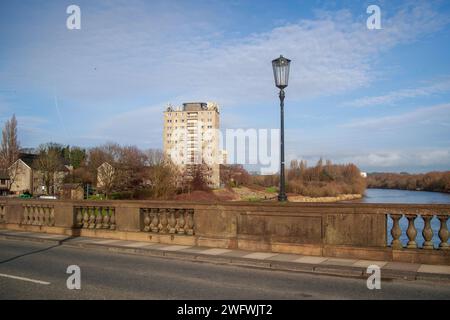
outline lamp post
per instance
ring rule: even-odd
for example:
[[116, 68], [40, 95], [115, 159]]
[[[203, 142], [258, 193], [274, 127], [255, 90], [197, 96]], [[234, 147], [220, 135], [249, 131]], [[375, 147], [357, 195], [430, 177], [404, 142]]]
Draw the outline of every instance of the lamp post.
[[280, 102], [280, 108], [281, 122], [280, 129], [281, 133], [280, 148], [280, 185], [278, 197], [278, 202], [287, 201], [287, 198], [285, 190], [285, 170], [284, 147], [284, 102], [285, 94], [284, 90], [288, 85], [289, 73], [289, 69], [291, 60], [287, 59], [280, 55], [280, 57], [272, 61], [273, 72], [274, 74], [275, 84], [280, 90], [279, 94]]

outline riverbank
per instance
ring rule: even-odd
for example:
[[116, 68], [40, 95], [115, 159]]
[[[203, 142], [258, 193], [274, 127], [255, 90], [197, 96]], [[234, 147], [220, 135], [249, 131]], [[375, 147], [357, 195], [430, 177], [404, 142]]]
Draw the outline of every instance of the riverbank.
[[342, 194], [344, 195], [340, 195], [332, 197], [307, 197], [299, 195], [289, 195], [287, 199], [291, 202], [334, 202], [349, 201], [362, 199], [364, 197], [360, 194]]
[[[224, 188], [207, 191], [194, 191], [188, 194], [182, 194], [175, 197], [175, 200], [192, 201], [249, 201], [253, 202], [264, 201], [277, 201], [278, 191], [274, 188], [263, 188], [259, 187], [253, 188], [243, 186], [235, 188]], [[354, 201], [362, 198], [362, 194], [344, 194], [336, 196], [324, 197], [310, 197], [292, 193], [287, 193], [289, 202], [303, 202], [307, 203], [316, 202], [330, 202], [328, 203], [347, 201]]]

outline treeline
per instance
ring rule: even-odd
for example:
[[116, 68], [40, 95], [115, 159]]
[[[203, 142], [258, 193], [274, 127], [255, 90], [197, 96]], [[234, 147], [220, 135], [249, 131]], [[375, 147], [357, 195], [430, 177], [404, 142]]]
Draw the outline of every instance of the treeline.
[[[96, 187], [96, 193], [110, 199], [170, 199], [177, 194], [196, 190], [209, 191], [208, 183], [204, 173], [205, 168], [201, 166], [193, 169], [190, 173], [182, 172], [158, 149], [142, 150], [135, 146], [122, 146], [116, 143], [107, 143], [103, 145], [87, 149], [65, 146], [53, 143], [49, 143], [39, 146], [38, 151], [38, 157], [36, 161], [36, 166], [39, 171], [46, 172], [51, 176], [58, 166], [68, 165], [74, 168], [64, 178], [65, 183], [77, 183]], [[51, 163], [51, 168], [41, 165]], [[52, 190], [51, 186], [48, 190]]]
[[[313, 197], [318, 197], [335, 196], [343, 194], [364, 194], [366, 186], [366, 182], [357, 166], [353, 164], [334, 164], [329, 160], [325, 162], [321, 159], [312, 167], [308, 167], [307, 162], [303, 160], [300, 161], [296, 160], [291, 161], [289, 168], [286, 172], [286, 179], [287, 177], [286, 188], [287, 192]], [[266, 176], [253, 176], [251, 181], [255, 184], [266, 187], [278, 186], [279, 182], [279, 175], [270, 175]]]
[[427, 191], [450, 193], [450, 171], [445, 171], [443, 172], [432, 172], [421, 174], [397, 173], [372, 173], [367, 176], [367, 184], [368, 188], [393, 189]]

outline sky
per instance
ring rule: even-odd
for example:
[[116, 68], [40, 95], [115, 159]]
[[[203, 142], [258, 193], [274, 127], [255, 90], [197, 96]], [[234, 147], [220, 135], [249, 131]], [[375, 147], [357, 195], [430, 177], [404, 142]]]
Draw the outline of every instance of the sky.
[[[362, 171], [421, 172], [450, 169], [450, 1], [347, 1], [302, 0], [289, 1], [237, 0], [160, 1], [116, 0], [26, 1], [1, 0], [0, 5], [0, 124], [16, 113], [19, 125], [19, 137], [22, 147], [37, 147], [40, 143], [51, 142], [89, 147], [112, 141], [144, 148], [162, 148], [163, 112], [168, 103], [178, 105], [190, 101], [216, 101], [221, 107], [221, 129], [279, 128], [279, 103], [270, 61], [282, 54], [292, 60], [285, 102], [286, 159], [306, 159], [312, 165], [321, 157], [337, 163], [354, 162]], [[81, 30], [68, 30], [66, 8], [74, 3], [81, 9]], [[381, 11], [381, 30], [371, 30], [366, 26], [368, 5], [378, 5]]]

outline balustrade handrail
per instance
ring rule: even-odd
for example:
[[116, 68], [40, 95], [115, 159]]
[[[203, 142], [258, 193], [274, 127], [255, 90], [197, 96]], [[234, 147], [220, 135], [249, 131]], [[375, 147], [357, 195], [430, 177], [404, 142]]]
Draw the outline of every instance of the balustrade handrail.
[[333, 203], [327, 202], [289, 202], [281, 204], [277, 202], [260, 202], [238, 201], [195, 201], [161, 200], [75, 200], [29, 199], [8, 198], [4, 199], [4, 204], [19, 202], [23, 204], [45, 204], [60, 203], [78, 205], [106, 205], [125, 206], [132, 205], [155, 204], [169, 205], [178, 207], [212, 205], [229, 206], [239, 206], [275, 208], [283, 207], [288, 208], [303, 207], [307, 208], [311, 207], [324, 208], [329, 208], [333, 207], [355, 209], [377, 209], [381, 210], [386, 209], [392, 210], [396, 209], [415, 210], [421, 210], [425, 209], [436, 210], [450, 210], [450, 204], [412, 204], [390, 203], [349, 203], [337, 202]]

